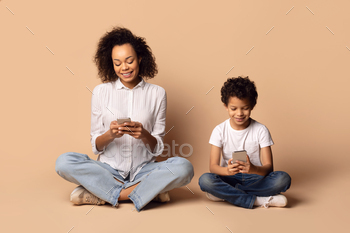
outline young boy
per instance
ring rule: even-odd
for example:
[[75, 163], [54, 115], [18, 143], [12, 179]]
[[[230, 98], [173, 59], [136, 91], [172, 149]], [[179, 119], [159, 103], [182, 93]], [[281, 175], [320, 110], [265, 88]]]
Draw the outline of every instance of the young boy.
[[[211, 135], [209, 143], [211, 144], [210, 163], [210, 173], [203, 174], [199, 179], [199, 184], [202, 191], [206, 192], [207, 197], [213, 201], [226, 201], [234, 205], [246, 208], [253, 208], [253, 206], [262, 206], [266, 208], [270, 206], [283, 207], [288, 203], [286, 197], [278, 193], [284, 192], [290, 187], [291, 179], [287, 173], [280, 171], [273, 172], [273, 161], [271, 147], [274, 144], [267, 128], [250, 117], [252, 111], [256, 103], [258, 96], [255, 85], [248, 77], [243, 78], [239, 76], [238, 78], [229, 78], [224, 84], [221, 90], [221, 99], [229, 115], [229, 119], [218, 125], [214, 129]], [[247, 154], [246, 162], [232, 159], [233, 152], [245, 150]], [[221, 165], [219, 165], [221, 153], [222, 155]]]

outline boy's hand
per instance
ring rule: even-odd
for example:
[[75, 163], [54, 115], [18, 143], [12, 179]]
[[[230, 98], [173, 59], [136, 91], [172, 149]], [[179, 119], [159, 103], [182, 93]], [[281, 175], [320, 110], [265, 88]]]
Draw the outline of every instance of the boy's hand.
[[237, 161], [238, 165], [239, 172], [242, 173], [253, 173], [252, 171], [254, 170], [255, 166], [252, 164], [251, 163], [248, 154], [247, 157], [247, 162]]
[[227, 170], [227, 175], [234, 175], [240, 172], [239, 169], [239, 164], [237, 163], [232, 163], [233, 161], [232, 157], [230, 160], [229, 158]]

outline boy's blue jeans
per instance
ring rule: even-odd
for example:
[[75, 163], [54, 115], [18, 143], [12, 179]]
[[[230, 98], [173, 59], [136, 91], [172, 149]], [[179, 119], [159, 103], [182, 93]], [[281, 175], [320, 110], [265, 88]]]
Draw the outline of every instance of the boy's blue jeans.
[[190, 182], [193, 177], [194, 173], [192, 164], [186, 159], [181, 157], [173, 157], [161, 162], [152, 162], [145, 165], [136, 176], [134, 181], [130, 182], [128, 178], [124, 179], [118, 172], [108, 164], [90, 159], [87, 155], [74, 152], [68, 152], [59, 156], [56, 162], [56, 172], [62, 177], [68, 181], [82, 186], [96, 196], [114, 206], [118, 206], [118, 199], [121, 191], [135, 184], [139, 183], [137, 187], [128, 196], [134, 204], [137, 211], [139, 211], [157, 195], [164, 192], [186, 185]]
[[291, 186], [291, 178], [286, 172], [280, 171], [276, 171], [264, 176], [253, 174], [246, 174], [240, 173], [230, 176], [222, 176], [212, 173], [204, 173], [199, 179], [199, 185], [202, 191], [207, 192], [217, 197], [225, 200], [234, 205], [252, 209], [257, 196], [272, 196], [286, 191]]

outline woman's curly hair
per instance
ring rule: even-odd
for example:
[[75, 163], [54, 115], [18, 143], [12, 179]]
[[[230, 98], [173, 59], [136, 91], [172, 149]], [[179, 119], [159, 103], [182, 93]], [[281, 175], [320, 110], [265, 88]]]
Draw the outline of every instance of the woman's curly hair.
[[113, 67], [113, 62], [111, 57], [113, 46], [119, 45], [130, 44], [133, 48], [137, 54], [138, 58], [142, 58], [139, 67], [139, 76], [149, 79], [154, 77], [158, 73], [157, 66], [155, 62], [155, 58], [150, 48], [146, 43], [144, 38], [135, 36], [131, 31], [125, 28], [121, 27], [114, 27], [110, 32], [106, 32], [104, 36], [100, 39], [94, 59], [98, 69], [98, 76], [101, 78], [102, 82], [108, 82], [117, 80], [118, 78]]
[[248, 98], [249, 100], [250, 106], [253, 110], [257, 102], [258, 92], [257, 94], [255, 83], [248, 78], [250, 77], [246, 76], [246, 77], [239, 76], [235, 78], [228, 78], [226, 82], [224, 84], [221, 89], [221, 100], [227, 107], [229, 100], [230, 97], [236, 97], [242, 100], [243, 99]]

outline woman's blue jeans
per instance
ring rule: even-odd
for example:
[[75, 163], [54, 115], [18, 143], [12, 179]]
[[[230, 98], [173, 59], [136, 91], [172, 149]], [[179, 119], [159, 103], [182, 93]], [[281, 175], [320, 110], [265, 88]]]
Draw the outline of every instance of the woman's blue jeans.
[[204, 173], [199, 179], [199, 185], [202, 191], [207, 192], [217, 197], [225, 200], [234, 205], [252, 209], [257, 196], [272, 196], [286, 191], [291, 186], [291, 178], [286, 172], [280, 171], [276, 171], [264, 176], [253, 174], [246, 174], [240, 173], [230, 176], [222, 176], [212, 173]]
[[152, 162], [145, 165], [136, 176], [131, 183], [128, 178], [124, 179], [118, 172], [108, 164], [90, 159], [87, 155], [74, 152], [68, 152], [59, 156], [56, 162], [56, 172], [62, 177], [68, 181], [82, 186], [96, 196], [114, 206], [118, 206], [118, 199], [122, 190], [139, 183], [135, 189], [128, 196], [134, 204], [137, 211], [139, 211], [159, 194], [188, 184], [193, 177], [194, 173], [192, 164], [187, 159], [180, 157], [173, 157], [161, 162]]

